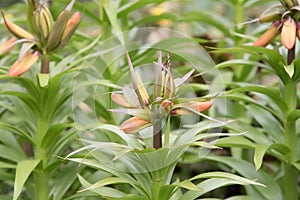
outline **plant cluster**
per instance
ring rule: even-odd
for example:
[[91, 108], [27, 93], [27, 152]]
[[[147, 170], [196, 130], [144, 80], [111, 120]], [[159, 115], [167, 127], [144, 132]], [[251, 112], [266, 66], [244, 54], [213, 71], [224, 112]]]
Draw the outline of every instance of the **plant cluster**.
[[299, 200], [300, 149], [297, 145], [300, 141], [299, 104], [300, 60], [297, 56], [300, 36], [300, 2], [296, 0], [237, 0], [215, 1], [117, 0], [72, 0], [68, 1], [28, 0], [24, 3], [17, 0], [0, 4], [2, 19], [0, 26], [0, 83], [0, 199], [69, 200], [73, 199], [144, 200], [192, 200], [196, 199], [257, 200]]

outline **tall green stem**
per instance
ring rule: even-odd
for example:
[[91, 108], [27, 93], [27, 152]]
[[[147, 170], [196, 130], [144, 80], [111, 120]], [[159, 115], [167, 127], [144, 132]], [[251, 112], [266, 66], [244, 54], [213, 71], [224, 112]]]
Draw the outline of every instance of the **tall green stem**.
[[49, 123], [45, 120], [41, 120], [40, 118], [37, 123], [37, 128], [35, 142], [36, 145], [34, 150], [35, 152], [35, 159], [38, 159], [42, 161], [34, 172], [35, 192], [35, 199], [38, 200], [48, 200], [49, 188], [49, 175], [46, 171], [48, 161], [48, 157], [46, 149], [44, 149], [42, 145], [42, 141], [48, 129]]
[[[285, 84], [285, 98], [288, 109], [286, 113], [286, 120], [284, 124], [285, 131], [284, 136], [284, 142], [286, 146], [290, 148], [290, 154], [288, 162], [286, 162], [284, 167], [285, 169], [284, 183], [285, 199], [292, 200], [298, 200], [298, 193], [297, 189], [298, 185], [298, 170], [293, 166], [293, 162], [297, 161], [297, 144], [296, 125], [296, 121], [288, 121], [288, 116], [292, 111], [296, 109], [297, 103], [297, 85], [295, 81], [291, 80]], [[290, 50], [288, 50], [287, 63], [291, 64], [295, 58], [295, 47]]]

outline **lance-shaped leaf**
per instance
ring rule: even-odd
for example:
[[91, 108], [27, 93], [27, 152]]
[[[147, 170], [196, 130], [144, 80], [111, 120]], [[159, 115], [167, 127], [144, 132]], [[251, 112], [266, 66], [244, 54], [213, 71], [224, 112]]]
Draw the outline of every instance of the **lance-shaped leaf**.
[[137, 117], [132, 117], [121, 124], [120, 129], [124, 131], [124, 132], [129, 134], [138, 132], [143, 129], [150, 126], [151, 124], [150, 122], [141, 118]]
[[8, 75], [13, 76], [18, 76], [22, 75], [22, 74], [30, 69], [39, 58], [40, 57], [40, 53], [37, 51], [33, 52], [28, 52], [24, 55], [22, 59], [20, 60], [15, 61], [15, 62], [11, 67], [8, 73]]
[[280, 32], [280, 28], [282, 27], [282, 23], [281, 20], [278, 20], [274, 22], [269, 29], [258, 38], [253, 44], [253, 46], [259, 46], [263, 47], [269, 44]]
[[133, 87], [138, 98], [140, 103], [142, 106], [144, 108], [150, 104], [150, 98], [147, 91], [146, 90], [139, 75], [134, 71], [133, 66], [131, 60], [127, 51], [126, 50], [126, 55], [128, 63], [130, 70], [131, 78], [133, 86]]
[[281, 34], [281, 41], [284, 47], [288, 48], [286, 49], [291, 49], [293, 48], [295, 44], [296, 30], [296, 24], [294, 20], [290, 17], [289, 17], [284, 21]]
[[177, 88], [181, 85], [193, 74], [194, 70], [193, 68], [191, 71], [190, 71], [185, 75], [181, 78], [177, 78], [174, 80], [175, 86], [175, 88]]

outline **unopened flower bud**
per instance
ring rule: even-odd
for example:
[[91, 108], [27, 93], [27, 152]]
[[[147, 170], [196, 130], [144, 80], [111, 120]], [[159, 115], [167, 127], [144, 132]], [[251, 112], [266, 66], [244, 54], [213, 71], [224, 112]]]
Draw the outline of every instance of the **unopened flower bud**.
[[207, 110], [211, 107], [213, 103], [212, 100], [207, 100], [209, 101], [202, 101], [204, 102], [198, 101], [193, 101], [187, 102], [180, 104], [179, 104], [174, 107], [176, 108], [172, 110], [170, 114], [173, 115], [177, 116], [182, 115], [187, 115], [191, 114], [195, 112], [202, 112]]
[[1, 56], [9, 52], [14, 46], [17, 39], [14, 37], [10, 39], [4, 43], [0, 46], [0, 56]]
[[4, 21], [4, 23], [7, 29], [14, 35], [18, 38], [21, 39], [26, 39], [33, 40], [36, 38], [33, 35], [24, 29], [17, 25], [12, 22], [6, 20], [3, 13], [2, 13]]
[[260, 16], [259, 18], [259, 22], [265, 23], [272, 22], [273, 22], [280, 19], [282, 14], [283, 13], [279, 11], [275, 11], [277, 12], [269, 13], [265, 14]]
[[282, 45], [288, 49], [292, 49], [293, 48], [295, 44], [296, 30], [296, 24], [294, 20], [290, 17], [288, 17], [284, 22], [282, 29], [281, 35], [281, 39]]
[[124, 132], [128, 134], [135, 133], [151, 125], [152, 124], [148, 121], [138, 117], [132, 117], [121, 124], [120, 129], [124, 131]]
[[127, 101], [123, 95], [121, 94], [116, 93], [112, 93], [111, 95], [111, 99], [117, 104], [123, 107], [128, 108], [132, 107]]
[[263, 47], [267, 45], [280, 33], [280, 29], [282, 25], [282, 24], [281, 20], [278, 20], [274, 22], [269, 29], [258, 38], [253, 44], [253, 46], [259, 46]]
[[40, 57], [40, 53], [37, 51], [33, 52], [28, 52], [23, 56], [21, 60], [17, 60], [11, 67], [9, 71], [8, 75], [13, 76], [19, 76], [23, 74], [24, 72], [28, 71], [39, 58]]
[[37, 32], [41, 39], [46, 39], [49, 35], [52, 29], [53, 23], [53, 19], [49, 9], [46, 7], [42, 5], [39, 9], [33, 11], [32, 23], [33, 25], [34, 30]]
[[47, 44], [47, 50], [49, 51], [53, 51], [58, 46], [60, 42], [65, 29], [67, 22], [68, 24], [69, 14], [75, 2], [75, 0], [72, 0], [68, 6], [60, 13], [56, 21], [53, 26], [52, 30], [49, 36]]
[[80, 21], [80, 14], [79, 12], [75, 12], [68, 21], [67, 23], [64, 31], [60, 42], [60, 46], [63, 47], [69, 40], [74, 33]]

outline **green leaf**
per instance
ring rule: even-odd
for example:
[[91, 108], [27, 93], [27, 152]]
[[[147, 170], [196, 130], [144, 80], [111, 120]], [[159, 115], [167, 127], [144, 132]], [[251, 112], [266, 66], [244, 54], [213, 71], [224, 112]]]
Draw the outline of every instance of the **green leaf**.
[[[93, 189], [92, 191], [98, 194], [106, 197], [115, 198], [122, 198], [126, 195], [125, 193], [115, 189], [108, 187], [101, 187], [99, 188]], [[77, 174], [79, 180], [82, 185], [86, 188], [92, 187], [90, 186], [93, 184], [89, 183], [85, 178], [78, 174]]]
[[254, 163], [257, 171], [260, 168], [263, 162], [263, 158], [266, 152], [269, 147], [269, 145], [259, 144], [257, 146], [256, 144], [254, 155]]
[[177, 186], [174, 184], [168, 184], [170, 185], [166, 185], [162, 186], [159, 193], [159, 197], [162, 199], [170, 199], [174, 192], [177, 190]]
[[50, 77], [51, 76], [47, 73], [48, 74], [42, 73], [38, 73], [37, 75], [39, 84], [41, 87], [44, 87], [48, 86], [49, 81]]
[[237, 181], [242, 185], [250, 185], [248, 184], [254, 185], [266, 187], [266, 186], [262, 184], [255, 181], [250, 180], [234, 174], [232, 174], [225, 172], [206, 172], [208, 173], [203, 173], [196, 176], [190, 179], [191, 180], [201, 179], [206, 178], [222, 178], [231, 179]]
[[77, 178], [75, 175], [78, 169], [78, 166], [76, 165], [73, 165], [69, 166], [65, 166], [64, 169], [55, 174], [57, 178], [54, 181], [53, 187], [51, 188], [50, 195], [51, 197], [53, 194], [53, 200], [60, 200], [64, 198], [62, 198], [65, 194], [70, 188], [76, 179]]
[[265, 200], [270, 200], [268, 199], [277, 200], [283, 200], [283, 193], [280, 187], [276, 181], [273, 176], [271, 176], [267, 173], [261, 169], [257, 171], [255, 170], [255, 166], [251, 163], [247, 161], [235, 158], [229, 157], [211, 156], [207, 156], [206, 159], [209, 160], [224, 164], [235, 170], [240, 174], [245, 177], [249, 179], [256, 179], [267, 187], [255, 186], [256, 185], [247, 186], [254, 189], [254, 191], [264, 197], [265, 197]]
[[193, 191], [201, 191], [199, 192], [203, 191], [202, 189], [197, 186], [189, 180], [185, 180], [181, 182], [174, 184], [176, 185], [183, 188]]
[[242, 136], [233, 136], [229, 137], [221, 138], [216, 141], [216, 145], [218, 146], [225, 147], [232, 147], [249, 148], [255, 148], [255, 144], [246, 138]]
[[2, 162], [0, 160], [0, 169], [3, 168], [12, 168], [12, 169], [16, 168], [16, 165], [8, 163]]
[[284, 65], [284, 68], [288, 74], [290, 78], [292, 78], [294, 74], [294, 64], [293, 63], [289, 65]]
[[103, 179], [84, 189], [79, 191], [80, 192], [88, 190], [92, 190], [100, 187], [112, 184], [129, 183], [127, 182], [129, 181], [121, 178], [115, 177], [108, 177], [110, 178]]
[[293, 110], [288, 116], [287, 120], [288, 122], [292, 122], [298, 120], [300, 117], [300, 110]]
[[24, 160], [17, 163], [16, 173], [14, 187], [14, 193], [13, 200], [17, 200], [19, 196], [20, 195], [24, 184], [28, 178], [29, 176], [38, 164], [41, 161], [39, 160]]

